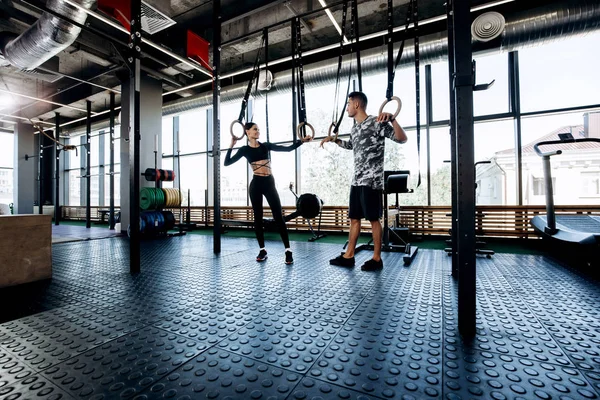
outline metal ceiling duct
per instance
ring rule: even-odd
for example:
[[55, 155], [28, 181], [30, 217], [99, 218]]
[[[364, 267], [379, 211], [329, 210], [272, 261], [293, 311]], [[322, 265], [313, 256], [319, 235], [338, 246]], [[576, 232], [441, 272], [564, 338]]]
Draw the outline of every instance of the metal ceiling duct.
[[[570, 1], [560, 4], [553, 4], [517, 13], [506, 17], [506, 27], [502, 35], [495, 39], [487, 42], [473, 41], [473, 49], [474, 53], [491, 52], [507, 52], [531, 46], [536, 46], [600, 29], [600, 2], [596, 0], [582, 0], [578, 1]], [[435, 34], [420, 38], [420, 58], [422, 65], [447, 60], [447, 32]], [[307, 88], [335, 83], [337, 68], [337, 60], [328, 60], [304, 66], [305, 83]], [[163, 105], [163, 115], [170, 115], [212, 105], [212, 91], [189, 97], [176, 100]], [[361, 59], [363, 74], [368, 75], [386, 71], [387, 59], [386, 46], [361, 52]], [[242, 83], [223, 88], [221, 92], [221, 103], [240, 101], [248, 83]], [[278, 93], [289, 92], [291, 88], [291, 71], [275, 74], [273, 86], [270, 92], [274, 94]], [[401, 66], [413, 65], [414, 61], [414, 46], [407, 42], [401, 62]], [[347, 73], [348, 63], [344, 63], [342, 74]], [[259, 98], [264, 93], [258, 92]]]
[[[48, 13], [44, 12], [36, 23], [1, 49], [6, 60], [11, 64], [23, 70], [32, 70], [67, 48], [74, 42], [81, 32], [80, 28], [57, 17]], [[48, 0], [46, 6], [51, 10], [81, 24], [85, 23], [88, 14], [59, 0]], [[84, 7], [89, 9], [95, 4], [95, 0], [76, 0]]]

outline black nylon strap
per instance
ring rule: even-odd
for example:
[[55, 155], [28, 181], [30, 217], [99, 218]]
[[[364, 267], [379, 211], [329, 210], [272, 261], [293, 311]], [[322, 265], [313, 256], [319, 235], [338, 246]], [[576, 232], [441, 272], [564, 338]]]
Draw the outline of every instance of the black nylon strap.
[[257, 79], [259, 70], [260, 58], [261, 53], [265, 38], [263, 37], [262, 42], [257, 54], [253, 68], [253, 72], [252, 77], [249, 81], [242, 102], [240, 113], [238, 119], [241, 122], [245, 120], [245, 114], [248, 102], [252, 89], [252, 85], [255, 79]]
[[[306, 110], [305, 97], [305, 84], [303, 74], [302, 54], [301, 35], [301, 26], [298, 18], [294, 19], [296, 36], [295, 40], [296, 50], [296, 64], [298, 76], [297, 85], [298, 83], [298, 107], [299, 123], [307, 122]], [[305, 133], [303, 128], [303, 134]]]
[[360, 53], [360, 39], [358, 19], [358, 15], [357, 0], [352, 0], [351, 12], [352, 14], [351, 35], [355, 40], [354, 47], [356, 52], [357, 64], [357, 70], [358, 88], [362, 93], [362, 71]]
[[[269, 59], [268, 50], [268, 29], [265, 27], [263, 35], [264, 40], [265, 62], [265, 78], [267, 78], [269, 73], [268, 66]], [[269, 88], [265, 88], [265, 116], [266, 132], [266, 136], [267, 142], [270, 142], [269, 128], [268, 105], [268, 96]]]
[[[421, 176], [420, 165], [421, 153], [420, 130], [421, 126], [420, 119], [421, 109], [420, 105], [421, 101], [420, 88], [420, 63], [419, 46], [418, 23], [418, 0], [412, 0], [408, 10], [410, 10], [412, 4], [412, 19], [414, 22], [414, 41], [415, 63], [416, 110], [416, 130], [417, 136], [418, 174], [417, 189], [421, 184]], [[398, 61], [396, 63], [397, 66]]]
[[[346, 0], [343, 2], [342, 15], [342, 20], [340, 40], [337, 71], [335, 87], [334, 104], [332, 114], [332, 123], [335, 124], [334, 132], [337, 132], [338, 128], [342, 118], [340, 115], [341, 113], [343, 117], [343, 111], [339, 114], [337, 107], [339, 103], [340, 97], [339, 89], [340, 87], [340, 79], [342, 67], [343, 55], [343, 50], [345, 33], [346, 29], [347, 11], [347, 2]], [[335, 122], [339, 120], [340, 122]]]
[[404, 33], [396, 58], [395, 63], [393, 60], [393, 7], [392, 0], [388, 0], [388, 38], [387, 36], [388, 44], [388, 83], [386, 93], [386, 97], [389, 101], [393, 95], [393, 83], [395, 76], [395, 71], [401, 59], [405, 44], [405, 40], [410, 23], [413, 16], [414, 0], [409, 1], [405, 28]]

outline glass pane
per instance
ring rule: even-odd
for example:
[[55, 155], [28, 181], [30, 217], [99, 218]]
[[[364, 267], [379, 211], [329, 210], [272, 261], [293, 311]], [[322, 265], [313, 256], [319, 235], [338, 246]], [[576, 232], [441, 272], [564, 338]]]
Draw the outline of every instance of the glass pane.
[[[592, 137], [600, 138], [600, 123], [591, 118], [587, 131], [584, 122], [584, 113], [572, 113], [523, 119], [522, 127], [524, 136], [522, 149], [523, 161], [523, 198], [524, 204], [541, 205], [545, 204], [545, 187], [542, 160], [533, 150], [533, 145], [541, 141], [558, 140], [558, 133], [571, 133], [575, 138]], [[600, 196], [596, 193], [597, 177], [600, 170], [600, 146], [594, 143], [560, 145], [554, 148], [548, 146], [544, 149], [562, 149], [562, 155], [551, 156], [552, 170], [551, 168], [555, 205], [595, 205], [600, 204]]]
[[448, 62], [443, 62], [441, 63], [436, 63], [431, 65], [432, 81], [432, 94], [433, 116], [433, 121], [449, 120], [450, 116], [449, 82]]
[[520, 82], [521, 96], [521, 108], [523, 112], [570, 107], [591, 104], [598, 104], [598, 94], [600, 90], [600, 80], [597, 73], [600, 69], [600, 52], [592, 50], [598, 47], [600, 40], [600, 33], [592, 33], [585, 36], [573, 38], [538, 47], [524, 49], [519, 51]]
[[79, 178], [80, 174], [80, 170], [78, 169], [76, 170], [72, 170], [68, 172], [69, 186], [69, 196], [68, 200], [67, 205], [72, 206], [82, 206], [81, 197], [81, 190], [82, 178]]
[[67, 152], [69, 159], [69, 169], [79, 169], [81, 166], [80, 156], [85, 156], [85, 147], [80, 143], [86, 143], [82, 139], [82, 137], [74, 137], [68, 139], [68, 144], [75, 146], [78, 146], [76, 150], [72, 150]]
[[97, 175], [99, 172], [99, 168], [97, 167], [92, 167], [91, 170], [91, 200], [90, 205], [93, 206], [98, 206], [99, 204], [99, 176]]
[[173, 146], [173, 117], [169, 116], [162, 119], [161, 142], [161, 148], [162, 154], [166, 155], [170, 155], [174, 153]]
[[[410, 170], [409, 188], [416, 190], [413, 194], [400, 195], [400, 204], [411, 205], [422, 205], [427, 204], [426, 173], [426, 137], [424, 129], [421, 133], [421, 167], [420, 172], [422, 181], [421, 186], [417, 187], [419, 172], [419, 158], [417, 148], [416, 130], [407, 130], [408, 142], [401, 144], [388, 140], [385, 141], [385, 149], [384, 170]], [[389, 204], [395, 204], [395, 195], [391, 195], [388, 199]]]
[[[297, 191], [295, 185], [295, 156], [294, 152], [287, 153], [279, 152], [271, 152], [271, 164], [276, 185], [277, 190], [279, 194], [282, 206], [294, 206], [296, 203], [296, 198], [289, 189], [290, 183], [294, 183], [294, 191]], [[287, 143], [284, 145], [291, 145], [291, 143]], [[304, 144], [303, 147], [311, 144]]]
[[[107, 132], [102, 138], [105, 144], [104, 163], [106, 167], [106, 171], [109, 172], [110, 160], [110, 136], [107, 129]], [[114, 154], [115, 164], [118, 164], [120, 161], [120, 139], [116, 138], [114, 142]], [[116, 129], [114, 133], [117, 133]]]
[[104, 135], [100, 136], [97, 136], [99, 132], [92, 133], [95, 134], [91, 139], [91, 146], [90, 148], [91, 156], [90, 158], [91, 162], [90, 166], [98, 166], [99, 164], [99, 157], [100, 151], [99, 144], [100, 138], [104, 138]]
[[240, 159], [239, 161], [225, 168], [224, 161], [225, 156], [223, 152], [221, 155], [221, 205], [238, 206], [245, 206], [249, 204], [249, 201], [247, 197], [248, 173], [248, 163], [245, 158]]
[[449, 162], [451, 158], [450, 138], [449, 127], [442, 127], [431, 129], [430, 133], [431, 141], [430, 145], [431, 185], [431, 205], [451, 205], [451, 166]]
[[[292, 122], [292, 112], [291, 93], [283, 94], [269, 95], [268, 99], [269, 113], [269, 138], [267, 139], [265, 104], [265, 98], [261, 98], [255, 99], [253, 103], [253, 121], [259, 125], [262, 141], [279, 142], [289, 141], [293, 139]], [[312, 123], [312, 118], [308, 121]]]
[[345, 150], [336, 145], [329, 143], [322, 148], [316, 143], [311, 143], [300, 146], [301, 160], [301, 180], [300, 193], [314, 193], [324, 201], [324, 205], [331, 206], [347, 206], [349, 197], [350, 186], [353, 176], [353, 155], [352, 151]]
[[14, 142], [14, 134], [8, 133], [0, 132], [0, 167], [13, 168]]
[[319, 87], [306, 89], [306, 97], [307, 121], [315, 128], [315, 137], [322, 137], [326, 136], [333, 119], [337, 116], [339, 119], [339, 112], [344, 114], [339, 130], [340, 135], [349, 134], [351, 128], [353, 123], [352, 119], [347, 117], [346, 108], [346, 102], [345, 95], [346, 87], [343, 88], [339, 101], [334, 112], [334, 104], [333, 100], [335, 92], [335, 85], [331, 84]]
[[207, 138], [206, 133], [206, 109], [188, 112], [179, 116], [179, 135], [180, 133], [179, 143], [181, 154], [186, 154], [200, 152], [206, 150], [206, 142]]
[[183, 200], [182, 205], [187, 206], [188, 188], [190, 192], [190, 206], [205, 206], [205, 202], [206, 196], [205, 192], [207, 187], [206, 180], [207, 173], [206, 164], [206, 154], [201, 155], [185, 156], [180, 158], [181, 166], [181, 188]]
[[0, 167], [0, 203], [7, 204], [13, 203], [13, 168], [8, 168]]
[[[396, 70], [394, 82], [394, 94], [402, 99], [402, 110], [397, 119], [402, 126], [412, 126], [416, 125], [416, 116], [415, 69], [413, 64], [401, 69]], [[378, 93], [376, 97], [373, 97], [374, 103], [372, 103], [370, 114], [376, 114], [381, 104], [385, 98], [387, 83], [387, 74], [381, 74], [378, 78]], [[422, 65], [420, 68], [420, 120], [421, 124], [426, 124], [426, 96], [425, 69]], [[396, 107], [395, 103], [392, 103], [386, 107], [386, 111], [394, 113]]]
[[476, 166], [476, 181], [477, 185], [476, 196], [476, 204], [485, 205], [513, 205], [517, 203], [516, 194], [514, 120], [506, 120], [475, 124], [475, 162], [492, 161], [488, 164], [480, 164]]
[[[114, 188], [115, 206], [118, 206], [120, 203], [120, 165], [116, 164], [115, 167], [115, 173], [114, 178], [115, 186]], [[110, 175], [105, 175], [104, 182], [105, 187], [104, 192], [105, 201], [104, 204], [107, 208], [110, 204]], [[104, 169], [108, 172], [108, 167]]]
[[476, 63], [476, 84], [490, 83], [493, 79], [496, 82], [487, 90], [474, 92], [473, 96], [474, 106], [474, 115], [477, 116], [493, 114], [505, 113], [509, 111], [509, 99], [508, 95], [509, 91], [508, 72], [508, 53], [497, 54], [480, 57], [475, 57]]

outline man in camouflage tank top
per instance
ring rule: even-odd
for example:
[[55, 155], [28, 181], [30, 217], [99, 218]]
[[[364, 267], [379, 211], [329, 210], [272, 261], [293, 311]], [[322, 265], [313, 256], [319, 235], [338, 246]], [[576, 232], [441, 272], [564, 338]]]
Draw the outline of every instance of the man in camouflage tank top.
[[[347, 111], [349, 117], [354, 118], [355, 124], [351, 130], [349, 141], [336, 139], [335, 143], [342, 148], [353, 151], [354, 163], [354, 175], [351, 186], [348, 215], [351, 221], [348, 246], [344, 254], [330, 260], [330, 264], [347, 267], [353, 267], [355, 262], [354, 257], [355, 249], [361, 228], [361, 221], [364, 217], [371, 223], [374, 249], [373, 259], [369, 260], [362, 266], [362, 270], [370, 271], [382, 269], [383, 265], [381, 258], [382, 234], [382, 227], [380, 221], [382, 214], [382, 193], [384, 186], [384, 150], [386, 137], [398, 143], [405, 143], [407, 139], [406, 133], [390, 113], [382, 113], [377, 117], [366, 114], [367, 98], [362, 92], [351, 92], [348, 97]], [[321, 140], [321, 147], [325, 143], [333, 141], [333, 137], [329, 136]]]

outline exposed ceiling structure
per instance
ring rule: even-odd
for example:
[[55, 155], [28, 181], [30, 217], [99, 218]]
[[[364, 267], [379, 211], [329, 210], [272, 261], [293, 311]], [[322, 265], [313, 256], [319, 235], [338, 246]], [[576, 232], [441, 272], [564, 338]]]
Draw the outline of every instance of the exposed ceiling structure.
[[[92, 115], [107, 111], [110, 91], [116, 94], [116, 103], [120, 104], [120, 81], [129, 74], [123, 61], [129, 35], [96, 18], [77, 11], [68, 3], [77, 3], [89, 8], [96, 14], [101, 14], [96, 0], [0, 0], [0, 97], [10, 97], [9, 103], [0, 103], [0, 128], [10, 128], [15, 121], [40, 120], [52, 127], [56, 113], [60, 113], [61, 124], [79, 124], [86, 114], [86, 102], [91, 101]], [[234, 75], [251, 67], [262, 39], [262, 29], [269, 27], [269, 60], [288, 58], [291, 52], [289, 19], [302, 14], [303, 37], [302, 44], [304, 51], [319, 49], [339, 43], [340, 36], [319, 0], [222, 0], [222, 76]], [[185, 39], [188, 29], [211, 42], [212, 38], [212, 0], [144, 0], [150, 28], [163, 30], [145, 36], [148, 40], [161, 45], [179, 56], [179, 61], [147, 45], [143, 47], [142, 70], [162, 82], [165, 103], [200, 93], [210, 89], [210, 77], [185, 59]], [[28, 71], [19, 62], [18, 49], [10, 49], [8, 44], [36, 24], [65, 24], [74, 20], [83, 27], [70, 26], [72, 38], [56, 38], [64, 42], [47, 44], [58, 52], [32, 71]], [[358, 0], [359, 26], [361, 38], [386, 30], [387, 0]], [[424, 35], [445, 30], [445, 0], [419, 0], [419, 20], [423, 22], [440, 16], [439, 21], [422, 27]], [[492, 3], [505, 9], [521, 10], [554, 2], [517, 0], [511, 1], [471, 0], [473, 7]], [[407, 0], [394, 0], [394, 19], [396, 27], [404, 24], [407, 11]], [[325, 0], [335, 20], [341, 22], [341, 2]], [[248, 80], [247, 73], [223, 80], [223, 87]], [[364, 44], [371, 47], [380, 46], [384, 43], [384, 36], [377, 36]], [[309, 60], [313, 62], [332, 57], [336, 51], [316, 54]], [[33, 57], [26, 46], [21, 52], [21, 58], [34, 58], [43, 62], [41, 55]], [[275, 71], [288, 68], [290, 64], [282, 63], [272, 67]], [[41, 38], [32, 36], [32, 43], [39, 44]], [[121, 26], [116, 20], [102, 14], [116, 25]], [[66, 7], [66, 11], [56, 12], [57, 7]], [[61, 18], [61, 13], [67, 13], [67, 17]], [[206, 84], [192, 86], [201, 82]]]

